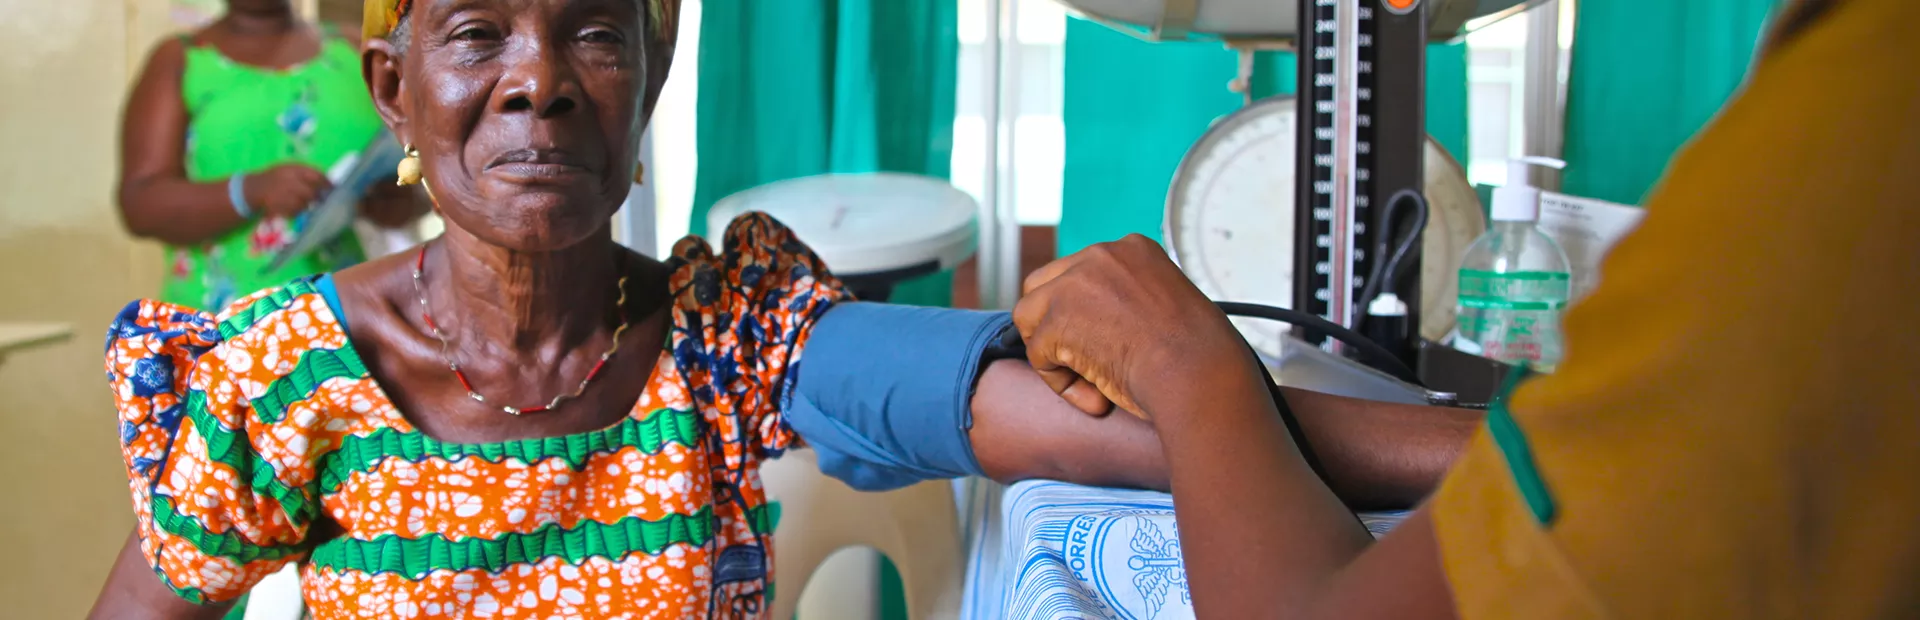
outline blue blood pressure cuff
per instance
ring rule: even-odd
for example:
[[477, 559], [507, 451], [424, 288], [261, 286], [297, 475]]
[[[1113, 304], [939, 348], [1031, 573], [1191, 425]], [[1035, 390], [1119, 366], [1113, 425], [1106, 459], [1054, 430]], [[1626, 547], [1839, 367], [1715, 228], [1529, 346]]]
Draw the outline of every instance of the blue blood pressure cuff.
[[781, 404], [785, 420], [816, 453], [821, 471], [861, 491], [898, 489], [924, 480], [983, 475], [969, 439], [972, 394], [979, 374], [990, 359], [1007, 356], [1001, 345], [1012, 324], [1008, 313], [850, 302], [836, 305], [816, 322]]

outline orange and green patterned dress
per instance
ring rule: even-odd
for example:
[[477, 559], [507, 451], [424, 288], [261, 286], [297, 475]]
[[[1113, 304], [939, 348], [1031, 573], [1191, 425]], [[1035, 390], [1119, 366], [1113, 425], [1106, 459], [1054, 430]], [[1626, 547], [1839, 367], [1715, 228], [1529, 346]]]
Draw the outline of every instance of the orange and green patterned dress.
[[[697, 238], [680, 242], [672, 258], [673, 331], [631, 415], [605, 430], [551, 438], [476, 445], [439, 441], [419, 431], [393, 403], [351, 344], [329, 287], [312, 278], [252, 295], [216, 316], [148, 300], [131, 304], [115, 321], [107, 343], [107, 368], [120, 416], [120, 430], [144, 555], [167, 585], [190, 601], [223, 601], [238, 598], [264, 577], [300, 559], [303, 594], [315, 618], [758, 618], [770, 608], [770, 532], [778, 514], [766, 501], [757, 466], [797, 441], [778, 407], [814, 321], [844, 294], [811, 253], [775, 221], [759, 215], [735, 222], [718, 256]], [[323, 541], [308, 536], [316, 521], [336, 522], [344, 533]]]

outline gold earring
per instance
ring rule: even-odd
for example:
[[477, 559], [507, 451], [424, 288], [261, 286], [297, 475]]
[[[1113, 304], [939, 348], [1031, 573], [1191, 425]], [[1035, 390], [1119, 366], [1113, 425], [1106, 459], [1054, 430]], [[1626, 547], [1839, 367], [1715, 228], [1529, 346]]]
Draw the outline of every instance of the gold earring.
[[646, 167], [643, 161], [637, 165], [637, 168], [633, 178], [634, 183], [637, 185], [645, 185], [645, 179]]
[[402, 186], [418, 184], [422, 182], [422, 167], [417, 150], [409, 143], [405, 148], [405, 156], [397, 166], [397, 172], [398, 178], [396, 184]]

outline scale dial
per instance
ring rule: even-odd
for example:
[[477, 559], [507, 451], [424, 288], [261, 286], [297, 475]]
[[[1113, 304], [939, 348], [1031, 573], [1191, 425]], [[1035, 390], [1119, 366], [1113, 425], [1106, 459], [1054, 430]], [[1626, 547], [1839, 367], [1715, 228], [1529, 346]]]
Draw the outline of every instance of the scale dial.
[[1424, 163], [1424, 192], [1429, 208], [1429, 221], [1424, 231], [1421, 270], [1421, 336], [1436, 343], [1442, 341], [1457, 323], [1457, 271], [1468, 247], [1486, 231], [1487, 225], [1478, 195], [1473, 189], [1463, 167], [1437, 142], [1430, 138], [1426, 141]]
[[[1297, 108], [1293, 98], [1273, 96], [1218, 120], [1189, 150], [1175, 174], [1166, 205], [1163, 234], [1177, 263], [1202, 291], [1215, 300], [1244, 302], [1291, 308], [1294, 288], [1295, 207]], [[1429, 202], [1429, 217], [1422, 248], [1421, 335], [1436, 342], [1454, 327], [1456, 296], [1454, 271], [1467, 247], [1486, 230], [1480, 204], [1460, 165], [1430, 138], [1426, 144], [1424, 191]], [[1287, 325], [1272, 321], [1234, 318], [1235, 324], [1256, 350], [1267, 356], [1282, 357]]]
[[[1217, 121], [1187, 152], [1172, 180], [1165, 213], [1163, 237], [1181, 268], [1209, 298], [1291, 308], [1294, 294], [1295, 198], [1297, 112], [1294, 98], [1272, 96]], [[1234, 318], [1235, 325], [1258, 351], [1278, 358], [1289, 326], [1270, 320]]]

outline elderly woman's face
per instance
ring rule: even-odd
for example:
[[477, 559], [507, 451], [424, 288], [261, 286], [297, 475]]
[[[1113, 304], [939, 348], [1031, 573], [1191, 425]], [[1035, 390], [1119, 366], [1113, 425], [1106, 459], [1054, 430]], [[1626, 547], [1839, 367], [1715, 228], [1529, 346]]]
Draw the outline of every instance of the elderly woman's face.
[[[382, 78], [381, 54], [369, 54], [368, 76], [377, 102], [401, 140], [411, 142], [420, 152], [426, 179], [441, 211], [454, 225], [492, 244], [523, 251], [544, 251], [572, 246], [604, 226], [630, 190], [642, 126], [641, 99], [646, 82], [645, 15], [636, 0], [429, 0], [417, 2], [409, 17], [404, 53], [387, 63], [399, 75]], [[370, 49], [392, 48], [389, 42], [376, 42]], [[383, 94], [382, 80], [393, 87]]]

